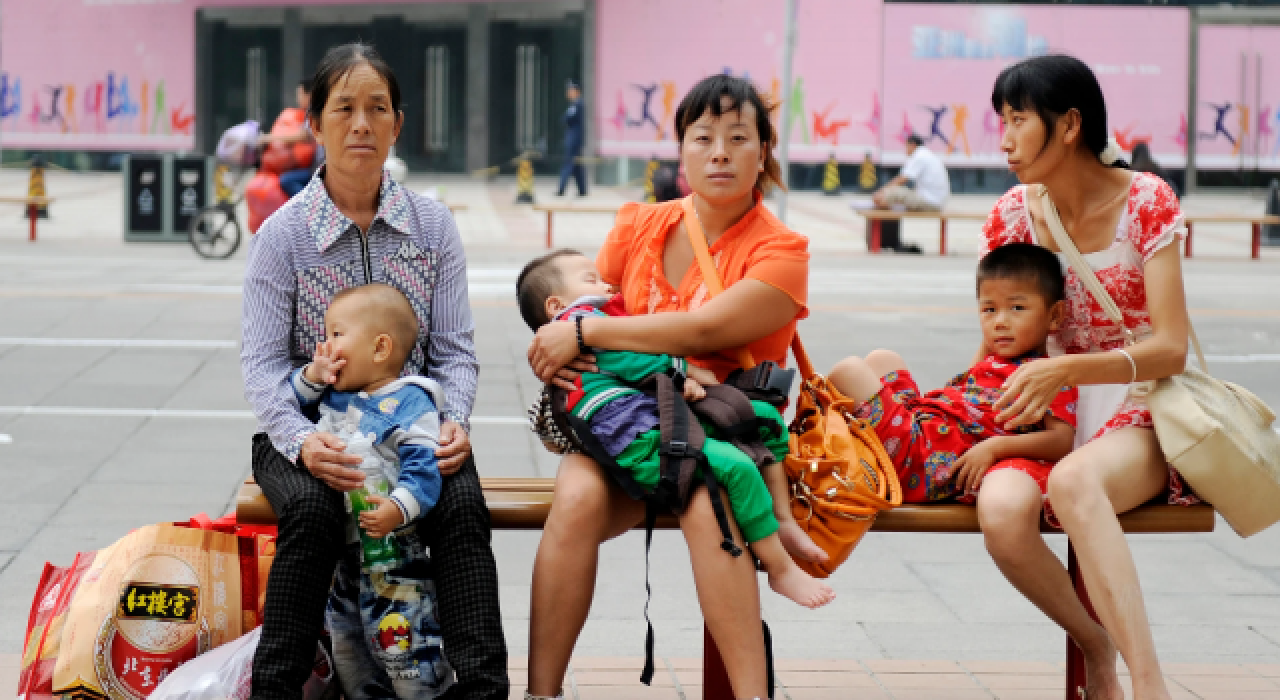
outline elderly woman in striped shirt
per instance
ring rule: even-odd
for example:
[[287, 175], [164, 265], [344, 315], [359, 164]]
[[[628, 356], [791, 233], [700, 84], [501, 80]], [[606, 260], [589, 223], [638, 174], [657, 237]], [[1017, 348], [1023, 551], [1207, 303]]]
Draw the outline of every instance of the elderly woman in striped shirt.
[[328, 162], [304, 190], [267, 220], [250, 247], [244, 288], [242, 369], [246, 395], [264, 431], [253, 438], [253, 475], [278, 515], [280, 532], [265, 603], [263, 634], [254, 661], [252, 698], [298, 698], [311, 670], [331, 579], [343, 549], [345, 517], [342, 494], [364, 483], [358, 458], [346, 454], [339, 438], [319, 432], [299, 407], [289, 381], [291, 370], [308, 362], [317, 343], [324, 339], [324, 313], [334, 295], [344, 288], [378, 282], [394, 286], [406, 295], [419, 319], [420, 335], [403, 373], [423, 373], [443, 384], [445, 395], [438, 466], [445, 476], [440, 502], [422, 520], [418, 532], [431, 551], [445, 648], [457, 675], [456, 698], [507, 698], [506, 652], [500, 617], [496, 568], [490, 544], [488, 515], [471, 452], [467, 421], [475, 396], [477, 373], [464, 256], [458, 231], [447, 209], [400, 187], [381, 167], [403, 124], [398, 84], [392, 71], [371, 47], [357, 43], [332, 48], [317, 67], [309, 116], [311, 128], [328, 153]]

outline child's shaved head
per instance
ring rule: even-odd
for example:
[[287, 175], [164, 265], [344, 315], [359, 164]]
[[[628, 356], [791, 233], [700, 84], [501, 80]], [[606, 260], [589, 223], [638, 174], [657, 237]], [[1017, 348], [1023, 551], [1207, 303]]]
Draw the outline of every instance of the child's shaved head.
[[340, 304], [353, 306], [352, 312], [376, 334], [388, 334], [393, 340], [393, 357], [398, 358], [397, 366], [404, 364], [417, 341], [419, 329], [417, 315], [406, 296], [392, 285], [373, 283], [344, 289], [336, 294], [330, 304], [330, 309]]

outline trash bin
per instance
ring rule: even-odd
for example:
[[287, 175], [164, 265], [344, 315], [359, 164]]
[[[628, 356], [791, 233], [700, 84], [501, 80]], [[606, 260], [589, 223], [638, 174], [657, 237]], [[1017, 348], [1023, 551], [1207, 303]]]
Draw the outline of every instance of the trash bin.
[[124, 156], [122, 167], [126, 179], [124, 240], [131, 242], [188, 242], [188, 225], [192, 217], [211, 201], [213, 159], [202, 156], [178, 157], [172, 154], [131, 154]]
[[[1280, 216], [1280, 180], [1272, 179], [1269, 186], [1265, 214], [1269, 216]], [[1263, 226], [1262, 235], [1262, 242], [1268, 246], [1280, 246], [1280, 225], [1270, 224]]]
[[151, 155], [126, 155], [122, 169], [126, 176], [125, 197], [125, 229], [124, 236], [126, 241], [138, 241], [161, 240], [170, 229], [166, 224], [165, 208], [168, 202], [165, 196], [167, 181], [166, 174], [170, 165], [169, 156]]
[[210, 193], [213, 175], [212, 171], [213, 159], [201, 157], [178, 157], [173, 159], [172, 174], [172, 190], [173, 234], [186, 240], [189, 232], [190, 221], [199, 211], [210, 203]]

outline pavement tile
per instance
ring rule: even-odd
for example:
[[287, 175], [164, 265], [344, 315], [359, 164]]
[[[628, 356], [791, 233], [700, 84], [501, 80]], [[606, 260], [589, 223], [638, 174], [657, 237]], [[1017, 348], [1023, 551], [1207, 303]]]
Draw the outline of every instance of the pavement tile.
[[972, 673], [988, 675], [999, 674], [1022, 675], [1058, 675], [1064, 673], [1064, 668], [1060, 663], [1027, 661], [992, 661], [971, 660], [960, 662], [960, 666]]
[[973, 676], [979, 684], [989, 689], [1060, 689], [1065, 688], [1065, 674], [1060, 671], [1053, 674], [1023, 674], [1003, 673], [999, 674], [981, 673], [974, 673]]
[[1064, 689], [1009, 688], [1011, 689], [991, 689], [991, 694], [998, 700], [1062, 700], [1064, 693]]
[[990, 700], [991, 694], [981, 689], [970, 689], [959, 687], [942, 687], [918, 688], [891, 688], [893, 700], [937, 700], [941, 697], [951, 700]]
[[1181, 675], [1172, 673], [1168, 675], [1182, 686], [1193, 692], [1200, 694], [1207, 692], [1241, 691], [1256, 692], [1269, 691], [1274, 694], [1280, 695], [1280, 683], [1273, 679], [1256, 676], [1249, 676], [1239, 675], [1225, 676]]
[[[876, 687], [834, 688], [793, 688], [787, 687], [782, 689], [783, 692], [774, 694], [776, 699], [789, 698], [793, 700], [893, 700], [883, 689]], [[690, 700], [700, 695], [688, 696]]]
[[775, 663], [775, 668], [779, 673], [790, 672], [837, 672], [842, 671], [865, 672], [866, 668], [857, 660], [805, 659], [794, 659], [776, 658]]
[[1161, 663], [1161, 669], [1166, 676], [1229, 676], [1236, 677], [1249, 675], [1244, 666], [1236, 664], [1178, 663]]
[[895, 693], [900, 689], [968, 689], [981, 690], [972, 677], [964, 673], [920, 673], [916, 672], [896, 673], [877, 672], [875, 675], [878, 682]]
[[923, 661], [888, 659], [871, 659], [862, 662], [872, 673], [879, 675], [884, 674], [955, 674], [961, 670], [958, 664], [953, 661]]
[[624, 687], [578, 685], [576, 693], [579, 700], [677, 700], [681, 697], [673, 686], [656, 686], [648, 687], [638, 684]]
[[1280, 664], [1245, 664], [1243, 667], [1261, 676], [1272, 678], [1280, 678]]
[[790, 688], [812, 687], [825, 688], [870, 687], [878, 687], [876, 681], [871, 674], [864, 672], [836, 671], [779, 671], [777, 675], [779, 682]]

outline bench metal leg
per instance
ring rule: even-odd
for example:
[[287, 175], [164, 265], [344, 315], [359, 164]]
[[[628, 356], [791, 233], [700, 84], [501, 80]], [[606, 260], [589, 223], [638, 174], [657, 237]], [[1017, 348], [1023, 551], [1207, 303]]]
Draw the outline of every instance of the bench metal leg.
[[871, 228], [871, 235], [870, 239], [869, 252], [874, 253], [881, 253], [881, 219], [873, 219], [868, 222]]
[[546, 247], [548, 250], [552, 248], [553, 235], [552, 230], [552, 226], [553, 212], [550, 210], [546, 210]]
[[947, 218], [941, 218], [940, 221], [939, 238], [940, 256], [944, 256], [947, 255]]
[[27, 214], [29, 219], [29, 242], [37, 242], [37, 222], [39, 214], [39, 207], [33, 202], [28, 204]]
[[1185, 258], [1191, 258], [1193, 254], [1192, 241], [1192, 237], [1193, 229], [1192, 222], [1188, 221], [1186, 225], [1185, 252]]
[[718, 648], [708, 629], [704, 623], [703, 700], [734, 700], [731, 684]]
[[1256, 221], [1252, 225], [1252, 244], [1251, 255], [1252, 259], [1256, 260], [1260, 258], [1261, 238], [1261, 223]]
[[[1087, 678], [1083, 653], [1068, 634], [1067, 639], [1066, 679], [1066, 700], [1083, 700], [1085, 697]], [[1100, 623], [1089, 599], [1082, 572], [1080, 571], [1073, 545], [1068, 539], [1068, 571], [1077, 595], [1093, 620]]]

